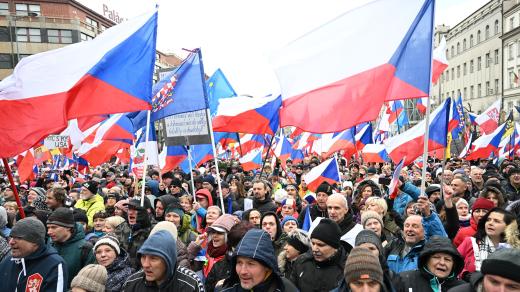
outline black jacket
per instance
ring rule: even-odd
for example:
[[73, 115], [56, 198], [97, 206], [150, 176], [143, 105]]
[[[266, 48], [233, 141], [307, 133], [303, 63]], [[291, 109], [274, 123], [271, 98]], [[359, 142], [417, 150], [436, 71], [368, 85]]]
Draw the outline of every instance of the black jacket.
[[469, 283], [465, 283], [461, 285], [455, 287], [448, 290], [450, 292], [472, 292], [483, 291], [478, 288], [482, 285], [482, 281], [484, 276], [481, 272], [476, 272], [471, 275], [470, 281]]
[[[432, 285], [438, 285], [439, 291], [444, 292], [451, 288], [464, 284], [462, 280], [457, 279], [457, 276], [464, 266], [464, 262], [457, 250], [451, 242], [449, 238], [444, 237], [434, 236], [427, 242], [419, 256], [418, 265], [418, 270], [407, 271], [400, 274], [402, 287], [397, 287], [398, 291], [408, 292], [411, 287], [413, 291], [437, 291], [432, 288]], [[439, 279], [427, 270], [427, 262], [432, 255], [440, 252], [450, 254], [453, 258], [453, 265], [452, 272], [448, 278], [444, 279]]]
[[337, 287], [342, 279], [344, 278], [344, 267], [346, 260], [346, 251], [340, 246], [336, 253], [329, 259], [323, 262], [316, 262], [311, 252], [299, 256], [293, 266], [293, 270], [290, 279], [301, 292], [314, 292], [329, 291]]
[[275, 203], [268, 197], [268, 194], [266, 194], [266, 198], [264, 200], [260, 200], [256, 198], [254, 198], [253, 204], [253, 208], [258, 210], [261, 214], [263, 214], [270, 211], [275, 212], [276, 212], [277, 207]]

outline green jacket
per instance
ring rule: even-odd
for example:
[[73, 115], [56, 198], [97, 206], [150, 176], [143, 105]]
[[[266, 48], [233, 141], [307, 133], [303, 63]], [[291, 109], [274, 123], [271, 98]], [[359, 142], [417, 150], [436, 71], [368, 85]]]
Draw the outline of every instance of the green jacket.
[[182, 219], [181, 224], [178, 229], [178, 238], [187, 246], [188, 246], [190, 242], [194, 241], [196, 239], [197, 235], [191, 228], [191, 217], [189, 214], [185, 214]]
[[95, 262], [95, 257], [93, 253], [93, 245], [85, 240], [85, 234], [82, 226], [78, 223], [75, 224], [74, 232], [68, 240], [62, 243], [55, 242], [51, 242], [52, 247], [56, 249], [58, 253], [65, 261], [69, 276], [68, 279], [67, 287], [69, 287], [72, 280], [84, 266]]
[[105, 209], [105, 207], [103, 198], [98, 194], [97, 194], [88, 199], [89, 200], [84, 200], [80, 199], [75, 205], [74, 207], [85, 211], [88, 218], [88, 225], [89, 227], [93, 227], [93, 217], [97, 212], [106, 210]]

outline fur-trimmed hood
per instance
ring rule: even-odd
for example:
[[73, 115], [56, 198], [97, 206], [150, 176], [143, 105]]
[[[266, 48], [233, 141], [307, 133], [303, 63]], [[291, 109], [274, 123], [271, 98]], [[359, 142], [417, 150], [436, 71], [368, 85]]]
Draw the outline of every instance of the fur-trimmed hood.
[[520, 248], [520, 232], [518, 222], [519, 219], [515, 220], [514, 219], [512, 223], [507, 226], [505, 230], [506, 242], [512, 246], [514, 248]]

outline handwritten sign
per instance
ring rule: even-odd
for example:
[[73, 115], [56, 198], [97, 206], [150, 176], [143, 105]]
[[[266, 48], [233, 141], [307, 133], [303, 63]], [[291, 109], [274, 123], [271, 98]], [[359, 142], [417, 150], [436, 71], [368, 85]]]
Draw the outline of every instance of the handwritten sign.
[[69, 147], [68, 140], [69, 136], [65, 135], [51, 135], [44, 139], [44, 146], [45, 146], [49, 149], [63, 148], [67, 148]]
[[167, 145], [186, 145], [187, 143], [186, 139], [188, 139], [189, 144], [193, 145], [196, 144], [207, 144], [211, 143], [209, 135], [209, 127], [206, 114], [206, 109], [202, 110], [178, 114], [167, 117], [163, 120], [164, 131]]

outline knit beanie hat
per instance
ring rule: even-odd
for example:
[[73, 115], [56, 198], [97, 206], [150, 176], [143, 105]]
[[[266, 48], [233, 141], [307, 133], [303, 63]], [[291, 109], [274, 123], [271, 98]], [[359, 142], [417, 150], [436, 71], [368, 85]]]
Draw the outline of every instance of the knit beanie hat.
[[309, 249], [309, 246], [307, 245], [299, 239], [297, 238], [299, 237], [292, 235], [294, 236], [289, 235], [287, 238], [287, 240], [286, 244], [290, 245], [297, 250], [302, 254], [306, 253]]
[[484, 275], [488, 275], [487, 274], [500, 276], [511, 280], [516, 282], [520, 282], [520, 273], [518, 272], [520, 269], [520, 249], [514, 248], [505, 248], [496, 251], [490, 255], [482, 263], [481, 271]]
[[383, 285], [383, 272], [380, 264], [378, 258], [367, 249], [360, 247], [354, 247], [351, 252], [346, 261], [344, 273], [347, 284], [349, 284], [357, 280], [362, 279], [369, 279], [374, 280]]
[[98, 188], [98, 182], [91, 180], [92, 181], [84, 182], [82, 186], [86, 188], [93, 194], [97, 194]]
[[34, 191], [37, 195], [39, 197], [43, 197], [47, 196], [45, 194], [45, 190], [43, 188], [39, 187], [34, 187], [29, 190], [30, 191]]
[[238, 218], [236, 216], [229, 214], [223, 214], [223, 215], [217, 218], [212, 225], [208, 227], [208, 231], [213, 231], [221, 233], [228, 233], [234, 225], [238, 224], [239, 222]]
[[377, 247], [381, 255], [383, 251], [383, 247], [381, 241], [381, 240], [375, 232], [371, 230], [365, 229], [358, 233], [358, 234], [355, 239], [355, 246], [358, 246], [364, 243], [370, 243]]
[[494, 208], [494, 204], [492, 201], [485, 198], [480, 197], [473, 203], [472, 207], [472, 211], [474, 211], [478, 209], [484, 209], [489, 211], [490, 210], [493, 208]]
[[283, 226], [289, 221], [293, 221], [297, 223], [295, 224], [298, 224], [297, 219], [290, 215], [288, 215], [284, 217], [281, 223], [281, 227], [283, 228]]
[[318, 187], [316, 191], [316, 193], [322, 192], [328, 194], [326, 195], [331, 195], [332, 193], [332, 188], [330, 184], [326, 182], [322, 182]]
[[10, 233], [10, 237], [15, 237], [20, 238], [29, 242], [35, 243], [41, 245], [43, 245], [45, 241], [46, 229], [42, 222], [37, 219], [32, 217], [28, 217], [20, 220], [14, 225]]
[[461, 204], [463, 204], [469, 207], [469, 203], [463, 198], [459, 198], [459, 199], [455, 205], [457, 207]]
[[366, 222], [370, 219], [374, 219], [378, 220], [381, 225], [382, 228], [384, 225], [382, 217], [376, 212], [375, 211], [367, 210], [368, 211], [364, 211], [361, 216], [361, 223], [364, 229]]
[[164, 213], [165, 215], [168, 213], [172, 212], [177, 214], [181, 218], [183, 217], [185, 213], [180, 203], [173, 202], [175, 203], [168, 204], [165, 209]]
[[95, 264], [89, 264], [79, 271], [79, 272], [74, 278], [71, 283], [71, 288], [81, 288], [87, 291], [92, 292], [105, 292], [105, 285], [108, 277], [106, 268], [101, 265]]
[[106, 235], [99, 238], [99, 239], [95, 244], [93, 249], [95, 254], [96, 249], [100, 246], [103, 245], [107, 245], [113, 249], [116, 253], [116, 255], [119, 255], [120, 254], [120, 250], [119, 241], [115, 236], [110, 235]]
[[47, 224], [53, 224], [64, 227], [70, 228], [74, 228], [75, 224], [73, 212], [68, 208], [63, 207], [59, 207], [48, 217]]
[[312, 232], [310, 238], [318, 239], [323, 242], [336, 249], [340, 247], [340, 243], [341, 231], [337, 223], [327, 218], [323, 218], [319, 223]]
[[174, 240], [177, 240], [178, 236], [178, 232], [177, 228], [174, 223], [173, 223], [169, 221], [163, 221], [159, 222], [154, 226], [149, 235], [150, 236], [153, 234], [162, 230], [169, 232]]

